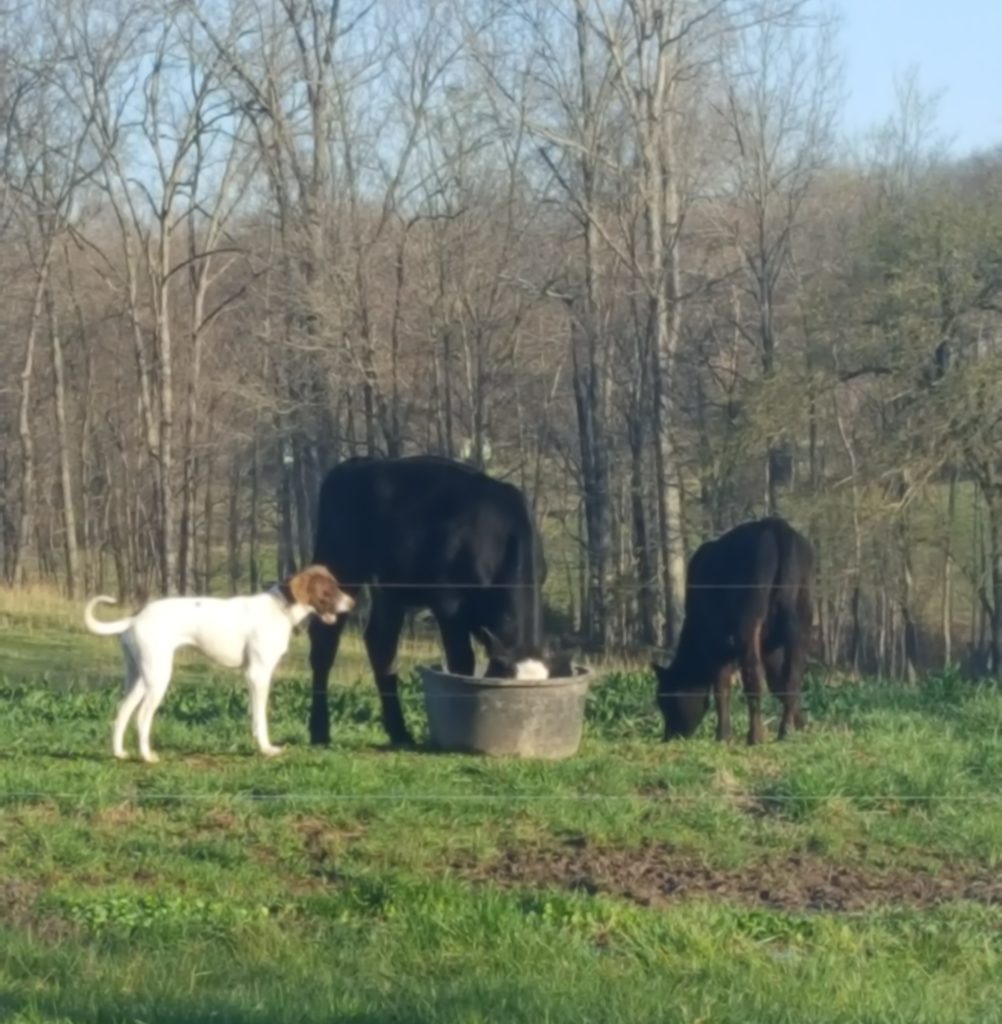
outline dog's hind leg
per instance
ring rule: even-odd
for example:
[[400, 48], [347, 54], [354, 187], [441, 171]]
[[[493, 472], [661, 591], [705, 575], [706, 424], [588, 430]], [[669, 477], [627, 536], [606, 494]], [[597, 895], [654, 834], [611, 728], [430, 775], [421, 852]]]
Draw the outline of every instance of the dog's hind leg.
[[142, 668], [143, 682], [145, 683], [143, 699], [138, 711], [137, 722], [140, 756], [148, 763], [156, 763], [159, 759], [152, 750], [150, 738], [153, 718], [169, 687], [172, 669], [172, 651], [164, 658], [160, 658], [152, 664], [143, 664]]
[[123, 698], [120, 702], [114, 723], [112, 744], [114, 757], [124, 760], [127, 756], [124, 744], [124, 737], [129, 721], [145, 694], [145, 688], [134, 652], [127, 643], [122, 644], [125, 666], [125, 672], [123, 684]]

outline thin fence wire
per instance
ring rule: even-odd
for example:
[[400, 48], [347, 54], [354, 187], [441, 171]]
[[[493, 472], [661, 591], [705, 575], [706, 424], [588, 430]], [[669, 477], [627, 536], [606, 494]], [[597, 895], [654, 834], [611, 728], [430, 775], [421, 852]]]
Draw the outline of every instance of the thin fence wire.
[[[107, 680], [114, 672], [103, 673], [93, 667], [79, 672], [61, 669], [45, 669], [39, 682], [37, 673], [0, 673], [0, 700], [9, 704], [31, 699], [39, 690], [57, 680], [70, 685], [57, 692], [92, 693], [110, 691], [120, 684]], [[548, 686], [554, 681], [480, 676], [463, 676], [445, 673], [451, 678], [468, 684], [472, 689], [468, 693], [451, 691], [447, 698], [433, 697], [428, 699], [480, 699], [484, 690], [490, 688]], [[752, 695], [764, 698], [800, 697], [802, 703], [830, 695], [852, 693], [859, 685], [851, 681], [835, 686], [826, 681], [797, 690], [773, 690], [767, 688]], [[596, 665], [588, 678], [589, 690], [585, 700], [594, 702], [596, 690], [616, 687], [615, 677], [643, 672], [649, 674], [652, 695], [657, 686], [655, 673], [642, 667], [607, 668]], [[372, 687], [371, 677], [351, 683], [332, 683], [325, 689], [330, 698], [339, 693], [379, 696], [383, 691]], [[884, 681], [878, 691], [882, 696], [897, 691], [904, 695], [916, 696], [921, 691], [913, 684]], [[715, 690], [712, 685], [703, 689], [667, 691], [665, 696], [680, 697], [714, 698]], [[182, 686], [210, 687], [220, 684], [220, 677], [210, 674], [207, 678], [187, 678]], [[971, 693], [1002, 691], [1002, 686], [991, 683], [970, 683], [965, 689]], [[4, 696], [3, 685], [11, 680], [16, 684], [34, 683], [32, 690]], [[404, 682], [398, 692], [401, 697], [418, 698], [423, 691]], [[401, 670], [397, 677], [406, 680], [408, 673], [422, 667], [437, 668], [433, 659]], [[728, 685], [733, 696], [744, 698], [747, 691], [736, 678]], [[292, 681], [286, 676], [273, 679], [272, 694], [277, 686], [287, 690]], [[233, 673], [233, 684], [223, 684], [235, 689], [240, 689], [239, 673]], [[584, 675], [566, 678], [567, 682], [585, 679]], [[312, 691], [308, 683], [303, 689], [308, 694]], [[653, 696], [651, 709], [656, 709]], [[628, 683], [624, 690], [635, 684]]]
[[[0, 670], [0, 701], [14, 702], [30, 696], [28, 692], [4, 697], [4, 686], [32, 683], [32, 693], [54, 683], [64, 688], [58, 692], [93, 693], [113, 689], [121, 683], [120, 670], [112, 666], [113, 656], [109, 655], [107, 667], [95, 663], [76, 670], [48, 666], [41, 670], [34, 666]], [[589, 673], [588, 701], [594, 701], [599, 691], [635, 686], [627, 677], [642, 674], [649, 677], [652, 695], [658, 683], [653, 664], [665, 669], [671, 661], [668, 650], [650, 645], [644, 654], [637, 653], [632, 657], [572, 657], [572, 665]], [[831, 665], [817, 662], [808, 665], [805, 684], [800, 690], [762, 690], [758, 696], [781, 698], [800, 695], [802, 701], [813, 703], [831, 696], [850, 694], [862, 688], [860, 683]], [[444, 672], [443, 653], [437, 643], [437, 634], [432, 630], [426, 640], [402, 638], [396, 673], [402, 683], [401, 696], [419, 694], [422, 688], [408, 685], [407, 678], [423, 667]], [[185, 652], [185, 663], [179, 667], [183, 686], [241, 686], [239, 672], [222, 669], [194, 650]], [[549, 681], [521, 680], [510, 678], [447, 674], [458, 680], [466, 681], [472, 688], [470, 693], [451, 693], [450, 698], [480, 697], [478, 690], [490, 687], [546, 685]], [[330, 681], [327, 693], [374, 694], [372, 673], [364, 651], [351, 653], [356, 660], [361, 657], [364, 667], [351, 683]], [[286, 692], [297, 676], [305, 681], [303, 689], [310, 693], [310, 671], [282, 663], [272, 682], [272, 693], [277, 686]], [[883, 696], [894, 693], [912, 697], [921, 693], [921, 686], [901, 680], [882, 679], [872, 682], [869, 688]], [[986, 679], [964, 682], [963, 693], [972, 695], [981, 692], [1002, 692], [1002, 680]], [[702, 688], [669, 691], [672, 697], [713, 697], [715, 689], [712, 683]], [[735, 666], [730, 685], [736, 696], [744, 697], [746, 691], [740, 679], [740, 670]], [[172, 682], [172, 689], [179, 683], [177, 675]], [[337, 659], [331, 671], [339, 672]]]
[[[371, 588], [381, 590], [451, 590], [537, 589], [540, 584], [517, 582], [468, 582], [433, 580], [425, 581], [402, 581], [371, 579], [349, 580], [338, 578], [338, 584], [345, 588], [360, 589]], [[802, 583], [755, 583], [735, 582], [731, 583], [718, 583], [684, 584], [687, 590], [801, 589]], [[602, 589], [608, 593], [631, 592], [635, 593], [661, 589], [662, 585], [660, 578], [647, 581], [638, 580], [607, 582]], [[851, 568], [840, 572], [812, 577], [812, 584], [819, 588], [851, 580], [863, 575], [862, 571]], [[558, 567], [561, 572], [575, 574], [580, 577], [588, 571], [584, 565], [568, 566], [562, 564], [551, 568], [551, 577]], [[266, 590], [279, 584], [281, 580], [267, 580], [260, 589]], [[217, 596], [224, 598], [229, 595], [216, 595], [192, 594], [191, 597]], [[83, 603], [83, 598], [71, 603]]]
[[251, 791], [192, 792], [188, 791], [110, 793], [103, 787], [99, 790], [76, 792], [49, 790], [0, 790], [0, 801], [49, 799], [69, 802], [85, 799], [121, 799], [139, 802], [198, 802], [224, 800], [238, 800], [253, 803], [405, 803], [410, 801], [433, 803], [617, 803], [653, 803], [661, 805], [703, 805], [710, 801], [786, 804], [821, 803], [834, 800], [867, 803], [927, 804], [941, 802], [988, 805], [1002, 803], [1002, 794], [943, 793], [939, 794], [887, 793], [774, 794], [766, 792], [709, 792], [693, 795], [662, 793], [576, 794], [525, 794], [418, 792], [343, 792], [339, 793], [300, 791], [281, 793], [258, 793]]
[[[375, 580], [349, 581], [338, 579], [338, 584], [344, 588], [360, 589], [369, 587], [381, 590], [403, 589], [408, 590], [447, 590], [538, 589], [538, 584], [502, 582], [472, 582], [468, 583], [435, 581], [425, 582], [411, 582]], [[686, 584], [686, 590], [780, 590], [784, 589], [799, 590], [803, 584], [799, 583], [720, 583]], [[660, 581], [640, 582], [640, 581], [607, 583], [603, 588], [607, 592], [635, 592], [660, 589]], [[855, 570], [849, 570], [841, 574], [827, 576], [822, 579], [816, 578], [812, 581], [815, 586], [843, 581], [859, 575]]]

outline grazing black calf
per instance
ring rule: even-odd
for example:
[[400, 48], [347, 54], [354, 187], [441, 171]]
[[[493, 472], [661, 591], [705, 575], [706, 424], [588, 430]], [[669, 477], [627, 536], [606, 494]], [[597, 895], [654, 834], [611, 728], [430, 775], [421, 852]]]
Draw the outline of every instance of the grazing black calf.
[[[412, 741], [401, 710], [395, 664], [406, 609], [430, 608], [439, 627], [449, 672], [471, 676], [475, 671], [474, 636], [484, 645], [490, 658], [487, 675], [546, 679], [551, 672], [542, 648], [541, 589], [546, 573], [541, 541], [523, 494], [515, 486], [494, 479], [464, 464], [429, 455], [392, 459], [354, 458], [330, 470], [321, 488], [313, 562], [328, 566], [353, 598], [362, 585], [371, 585], [371, 612], [363, 637], [381, 700], [383, 725], [392, 743], [403, 744]], [[310, 627], [313, 680], [310, 731], [312, 743], [329, 743], [328, 680], [345, 620], [341, 617], [333, 627], [314, 619]]]
[[761, 702], [766, 686], [783, 702], [784, 711], [778, 735], [782, 739], [790, 728], [803, 728], [804, 720], [799, 704], [812, 623], [814, 554], [809, 542], [781, 518], [767, 518], [742, 524], [698, 548], [690, 560], [687, 572], [684, 621], [673, 663], [668, 667], [653, 665], [658, 678], [657, 701], [665, 722], [664, 740], [692, 735], [708, 709], [711, 688], [715, 695], [717, 715], [717, 739], [728, 739], [731, 732], [730, 705], [731, 678], [736, 667], [740, 671], [749, 712], [748, 744], [764, 740]]

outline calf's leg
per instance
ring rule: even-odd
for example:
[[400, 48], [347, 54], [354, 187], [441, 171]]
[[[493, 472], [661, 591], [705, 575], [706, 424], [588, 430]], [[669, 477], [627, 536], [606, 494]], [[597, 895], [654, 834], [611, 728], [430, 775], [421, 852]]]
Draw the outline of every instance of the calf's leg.
[[735, 666], [731, 662], [719, 669], [714, 682], [714, 693], [717, 718], [716, 739], [721, 742], [729, 739], [732, 733], [731, 716], [731, 682]]
[[442, 613], [436, 613], [436, 619], [438, 623], [445, 653], [447, 670], [452, 674], [469, 676], [474, 675], [476, 663], [471, 634], [465, 622], [460, 615], [446, 615]]
[[765, 674], [761, 656], [761, 641], [762, 619], [756, 618], [750, 622], [746, 632], [741, 637], [740, 669], [749, 715], [748, 745], [753, 745], [763, 742], [765, 738], [761, 704], [766, 692]]
[[312, 687], [309, 726], [311, 744], [328, 745], [331, 739], [328, 694], [329, 675], [337, 654], [340, 638], [346, 619], [341, 617], [332, 625], [325, 624], [315, 616], [309, 624], [310, 650], [310, 663], [312, 671]]
[[381, 702], [383, 727], [393, 745], [410, 745], [413, 741], [405, 722], [399, 695], [399, 687], [396, 664], [400, 636], [404, 620], [404, 608], [399, 602], [383, 593], [377, 593], [373, 599], [371, 614], [363, 636]]
[[806, 723], [801, 707], [801, 695], [803, 675], [806, 663], [806, 652], [798, 638], [791, 638], [785, 646], [771, 655], [766, 661], [766, 667], [770, 688], [780, 699], [784, 709], [779, 729], [779, 739], [783, 739], [789, 731], [804, 728]]

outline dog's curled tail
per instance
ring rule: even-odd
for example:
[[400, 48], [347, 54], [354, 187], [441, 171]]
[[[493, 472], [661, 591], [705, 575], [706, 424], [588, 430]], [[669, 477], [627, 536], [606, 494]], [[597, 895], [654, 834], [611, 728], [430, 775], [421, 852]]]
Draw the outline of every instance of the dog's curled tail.
[[84, 619], [87, 629], [92, 633], [99, 635], [114, 635], [122, 633], [131, 626], [132, 618], [128, 617], [115, 621], [103, 622], [95, 617], [94, 610], [98, 605], [104, 604], [113, 605], [118, 603], [115, 599], [104, 595], [100, 595], [92, 598], [87, 604], [84, 611]]

